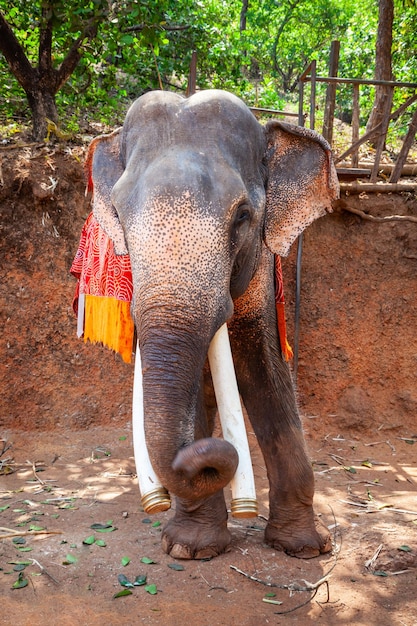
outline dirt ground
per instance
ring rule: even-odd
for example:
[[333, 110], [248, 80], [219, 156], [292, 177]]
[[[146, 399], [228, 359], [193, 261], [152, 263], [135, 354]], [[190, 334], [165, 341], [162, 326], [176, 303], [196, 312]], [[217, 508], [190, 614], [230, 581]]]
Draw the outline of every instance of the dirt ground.
[[[228, 520], [234, 538], [230, 552], [211, 561], [178, 562], [161, 552], [159, 536], [169, 512], [150, 518], [141, 510], [133, 457], [130, 412], [133, 369], [103, 347], [86, 345], [75, 336], [75, 320], [71, 307], [74, 283], [68, 272], [89, 207], [84, 197], [83, 146], [75, 145], [43, 147], [1, 148], [0, 223], [0, 386], [0, 451], [7, 447], [0, 456], [0, 624], [127, 624], [172, 625], [185, 621], [196, 625], [253, 626], [285, 623], [416, 625], [417, 523], [417, 339], [417, 225], [406, 221], [379, 223], [365, 221], [343, 209], [355, 207], [375, 215], [417, 215], [417, 202], [413, 194], [344, 196], [333, 214], [318, 221], [304, 235], [298, 380], [298, 396], [316, 480], [316, 510], [334, 534], [334, 553], [309, 561], [300, 561], [264, 547], [261, 536], [267, 514], [267, 485], [264, 466], [254, 435], [248, 427], [261, 515], [254, 520]], [[295, 247], [284, 261], [289, 337], [294, 338]], [[146, 584], [125, 589], [118, 581], [119, 574], [133, 582], [137, 576], [147, 576]], [[130, 595], [114, 598], [123, 589], [132, 590]]]

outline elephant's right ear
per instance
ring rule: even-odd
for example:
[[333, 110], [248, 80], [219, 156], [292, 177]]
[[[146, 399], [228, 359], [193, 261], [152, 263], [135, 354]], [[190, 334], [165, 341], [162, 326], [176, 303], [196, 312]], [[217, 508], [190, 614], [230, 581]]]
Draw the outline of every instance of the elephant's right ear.
[[112, 133], [97, 137], [91, 143], [87, 154], [86, 165], [88, 177], [88, 190], [93, 192], [93, 214], [102, 228], [113, 242], [116, 255], [128, 254], [123, 230], [116, 210], [111, 199], [111, 193], [114, 185], [123, 173], [124, 169], [120, 154], [120, 128]]

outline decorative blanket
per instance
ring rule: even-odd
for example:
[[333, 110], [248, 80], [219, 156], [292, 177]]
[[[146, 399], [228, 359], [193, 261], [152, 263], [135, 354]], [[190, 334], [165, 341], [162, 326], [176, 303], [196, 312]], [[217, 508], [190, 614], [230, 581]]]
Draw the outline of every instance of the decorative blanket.
[[112, 241], [100, 226], [92, 213], [88, 217], [82, 230], [79, 247], [70, 271], [78, 279], [73, 304], [74, 310], [78, 317], [77, 332], [79, 337], [84, 336], [84, 342], [101, 343], [120, 354], [126, 363], [131, 361], [134, 336], [134, 325], [130, 312], [130, 306], [133, 294], [133, 287], [130, 260], [128, 255], [115, 255]]
[[[70, 271], [78, 279], [73, 304], [74, 310], [78, 318], [77, 333], [79, 337], [83, 336], [85, 342], [101, 343], [120, 354], [125, 362], [131, 362], [134, 340], [134, 325], [130, 312], [133, 290], [131, 268], [129, 255], [116, 255], [112, 242], [91, 213], [88, 217], [82, 230], [79, 247]], [[287, 341], [285, 318], [282, 270], [280, 257], [275, 256], [275, 297], [279, 336], [282, 354], [287, 361], [294, 355]]]

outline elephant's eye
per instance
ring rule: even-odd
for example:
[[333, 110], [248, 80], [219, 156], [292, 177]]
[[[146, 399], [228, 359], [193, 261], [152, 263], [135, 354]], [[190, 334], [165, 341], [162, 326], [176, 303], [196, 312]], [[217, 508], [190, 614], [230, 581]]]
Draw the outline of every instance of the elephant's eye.
[[240, 205], [237, 210], [235, 218], [235, 223], [236, 225], [240, 225], [244, 222], [249, 220], [251, 216], [251, 214], [248, 206], [246, 205]]

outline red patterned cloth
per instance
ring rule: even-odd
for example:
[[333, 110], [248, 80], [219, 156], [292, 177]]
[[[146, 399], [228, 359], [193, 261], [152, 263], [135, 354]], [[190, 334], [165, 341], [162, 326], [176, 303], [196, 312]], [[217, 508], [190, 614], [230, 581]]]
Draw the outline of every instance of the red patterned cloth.
[[[112, 297], [122, 301], [131, 302], [133, 294], [133, 286], [130, 259], [129, 255], [115, 256], [113, 243], [100, 226], [91, 212], [83, 227], [78, 250], [70, 270], [73, 275], [79, 279], [78, 288], [80, 293], [98, 296]], [[74, 300], [74, 308], [77, 313], [77, 301], [78, 293]]]
[[85, 342], [101, 343], [120, 353], [124, 361], [131, 362], [134, 334], [134, 325], [130, 313], [130, 305], [133, 294], [133, 286], [130, 259], [129, 255], [115, 255], [113, 243], [91, 213], [88, 217], [82, 230], [79, 247], [70, 271], [78, 280], [73, 305], [74, 310], [78, 317], [78, 336], [84, 336]]

